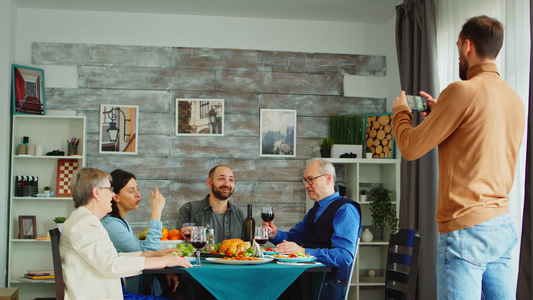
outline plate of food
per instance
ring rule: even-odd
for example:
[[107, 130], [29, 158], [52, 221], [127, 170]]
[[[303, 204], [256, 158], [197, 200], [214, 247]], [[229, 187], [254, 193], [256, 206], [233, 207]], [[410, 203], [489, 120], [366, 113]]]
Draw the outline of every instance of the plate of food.
[[249, 265], [262, 264], [267, 263], [273, 261], [273, 259], [271, 258], [259, 258], [255, 257], [251, 256], [253, 257], [236, 257], [214, 258], [206, 258], [206, 262], [207, 261], [220, 264], [237, 265]]
[[275, 250], [277, 249], [268, 248], [263, 248], [263, 253], [266, 255], [274, 255], [282, 253]]
[[317, 258], [308, 254], [307, 255], [299, 252], [297, 252], [293, 254], [278, 254], [268, 256], [279, 261], [286, 262], [310, 262], [316, 260]]

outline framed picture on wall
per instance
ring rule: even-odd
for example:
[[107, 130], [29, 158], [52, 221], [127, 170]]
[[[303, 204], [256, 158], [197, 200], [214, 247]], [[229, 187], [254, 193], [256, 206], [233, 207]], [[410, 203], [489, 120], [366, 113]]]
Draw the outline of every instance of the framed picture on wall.
[[35, 239], [37, 236], [36, 220], [36, 216], [25, 216], [21, 215], [20, 217], [19, 215], [19, 239]]
[[365, 152], [372, 151], [372, 158], [394, 158], [395, 141], [392, 132], [392, 113], [385, 113], [383, 114], [370, 114], [365, 116], [365, 123], [366, 121], [365, 132], [366, 136], [365, 141]]
[[269, 109], [260, 109], [260, 156], [265, 157], [269, 156], [286, 157], [296, 157], [296, 133], [297, 111], [295, 110]]
[[120, 154], [137, 154], [138, 148], [138, 128], [139, 106], [129, 105], [120, 105], [102, 104], [100, 108], [100, 125], [99, 148], [99, 153]]
[[224, 136], [224, 99], [184, 99], [176, 98], [176, 135], [201, 136]]
[[14, 114], [28, 114], [45, 115], [45, 110], [44, 78], [44, 70], [36, 68], [12, 64], [12, 89], [13, 111]]

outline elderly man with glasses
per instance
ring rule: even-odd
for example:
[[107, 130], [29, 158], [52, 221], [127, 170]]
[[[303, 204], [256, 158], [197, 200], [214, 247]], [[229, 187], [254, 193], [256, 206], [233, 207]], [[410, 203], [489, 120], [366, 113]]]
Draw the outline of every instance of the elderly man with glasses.
[[323, 284], [320, 299], [343, 299], [351, 266], [355, 259], [354, 255], [361, 229], [361, 211], [358, 203], [342, 197], [334, 189], [336, 176], [334, 166], [328, 161], [319, 158], [309, 163], [302, 179], [310, 199], [315, 201], [314, 207], [307, 213], [303, 220], [288, 232], [279, 231], [272, 221], [263, 223], [263, 227], [270, 227], [270, 241], [277, 245], [277, 251], [289, 254], [299, 252], [317, 257], [317, 261], [333, 269], [327, 273]]

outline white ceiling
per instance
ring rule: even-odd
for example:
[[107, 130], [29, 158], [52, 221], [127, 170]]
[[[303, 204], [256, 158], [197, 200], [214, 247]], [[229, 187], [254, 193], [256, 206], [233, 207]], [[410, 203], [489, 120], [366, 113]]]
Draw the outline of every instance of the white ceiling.
[[308, 20], [346, 22], [379, 23], [384, 23], [395, 17], [395, 6], [403, 2], [403, 0], [14, 0], [18, 8], [27, 8], [98, 11], [119, 12], [169, 14], [256, 18]]

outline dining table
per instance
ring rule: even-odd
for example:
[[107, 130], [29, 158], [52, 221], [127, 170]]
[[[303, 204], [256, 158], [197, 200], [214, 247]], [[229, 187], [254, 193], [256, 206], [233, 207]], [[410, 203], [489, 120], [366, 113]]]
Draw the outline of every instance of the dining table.
[[295, 280], [301, 280], [301, 291], [304, 299], [318, 299], [323, 280], [326, 272], [331, 271], [331, 268], [319, 263], [310, 262], [304, 263], [293, 263], [279, 262], [272, 258], [268, 263], [250, 264], [222, 262], [215, 258], [201, 258], [201, 267], [196, 266], [189, 268], [176, 267], [170, 268], [143, 270], [143, 289], [146, 295], [150, 293], [152, 280], [148, 277], [158, 274], [189, 274], [211, 293], [217, 299], [241, 299], [274, 300], [279, 298]]

